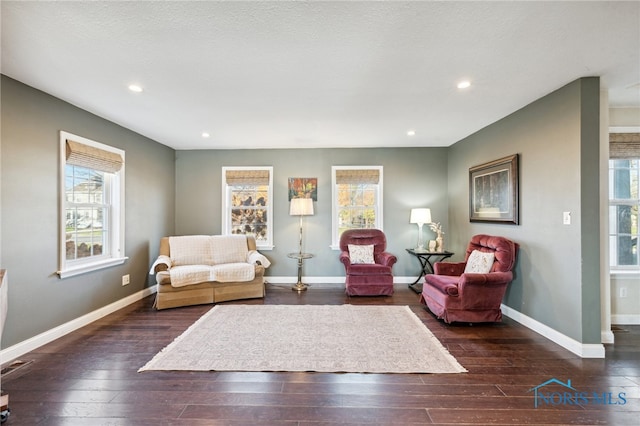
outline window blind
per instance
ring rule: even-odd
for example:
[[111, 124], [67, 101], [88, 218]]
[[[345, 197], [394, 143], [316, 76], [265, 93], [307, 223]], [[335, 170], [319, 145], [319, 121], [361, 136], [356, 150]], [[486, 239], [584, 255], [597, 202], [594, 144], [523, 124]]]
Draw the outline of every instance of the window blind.
[[336, 179], [336, 184], [378, 184], [380, 172], [376, 169], [340, 169], [335, 171]]
[[640, 133], [610, 133], [609, 159], [617, 159], [640, 158]]
[[120, 154], [108, 151], [68, 139], [66, 141], [66, 162], [69, 164], [111, 173], [117, 172], [121, 169], [124, 162]]
[[227, 170], [225, 174], [225, 178], [227, 185], [269, 185], [269, 170]]

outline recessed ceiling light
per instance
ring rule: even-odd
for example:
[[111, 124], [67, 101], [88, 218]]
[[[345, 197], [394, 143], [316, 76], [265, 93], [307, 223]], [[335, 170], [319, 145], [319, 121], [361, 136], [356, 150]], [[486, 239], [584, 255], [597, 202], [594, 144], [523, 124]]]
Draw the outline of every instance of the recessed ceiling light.
[[210, 136], [210, 134], [206, 132], [202, 132], [201, 136], [204, 138], [209, 138]]
[[465, 80], [458, 83], [457, 86], [460, 89], [464, 89], [470, 87], [471, 85], [470, 81]]
[[137, 93], [139, 93], [143, 91], [142, 87], [138, 85], [134, 84], [130, 84], [128, 87], [130, 91]]
[[408, 130], [407, 132], [407, 136], [415, 136], [416, 133], [415, 130]]

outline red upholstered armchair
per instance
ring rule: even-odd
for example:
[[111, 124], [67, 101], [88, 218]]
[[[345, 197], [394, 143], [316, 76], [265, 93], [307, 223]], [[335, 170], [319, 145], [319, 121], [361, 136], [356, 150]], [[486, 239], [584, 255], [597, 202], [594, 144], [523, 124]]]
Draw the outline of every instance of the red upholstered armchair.
[[339, 260], [345, 265], [346, 275], [345, 285], [347, 294], [351, 296], [368, 296], [393, 295], [393, 284], [392, 267], [397, 261], [397, 257], [390, 253], [386, 252], [386, 238], [384, 233], [377, 229], [353, 229], [342, 232], [340, 240], [340, 252]]
[[434, 274], [426, 275], [420, 300], [424, 304], [439, 318], [443, 319], [446, 323], [457, 322], [499, 322], [503, 318], [500, 306], [508, 284], [513, 280], [512, 272], [518, 248], [517, 244], [506, 238], [481, 234], [473, 236], [467, 248], [464, 262], [439, 262], [434, 265]]

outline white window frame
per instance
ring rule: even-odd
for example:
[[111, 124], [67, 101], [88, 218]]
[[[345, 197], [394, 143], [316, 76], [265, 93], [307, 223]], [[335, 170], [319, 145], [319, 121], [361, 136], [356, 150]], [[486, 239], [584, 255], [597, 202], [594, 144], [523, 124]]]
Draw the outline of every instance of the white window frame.
[[[640, 265], [612, 265], [609, 260], [609, 273], [615, 275], [640, 275]], [[617, 252], [616, 248], [611, 246], [611, 237], [618, 234], [611, 229], [611, 227], [616, 224], [614, 218], [609, 217], [609, 221], [607, 227], [607, 233], [608, 237], [607, 244], [609, 244], [609, 257], [617, 256]], [[608, 201], [608, 211], [613, 206], [630, 204], [624, 199], [611, 199], [611, 191], [613, 187], [613, 182], [608, 182], [609, 186], [607, 193]], [[640, 133], [640, 127], [630, 126], [632, 127], [609, 127], [609, 133]], [[606, 163], [609, 171], [611, 158]]]
[[234, 167], [230, 166], [228, 167], [222, 167], [222, 188], [221, 192], [222, 196], [222, 222], [221, 227], [223, 235], [230, 235], [231, 233], [231, 197], [230, 187], [226, 181], [226, 172], [236, 170], [266, 170], [269, 172], [268, 195], [269, 202], [266, 207], [267, 213], [267, 241], [264, 242], [256, 240], [257, 249], [262, 250], [273, 250], [275, 246], [273, 240], [273, 229], [274, 225], [273, 214], [273, 166], [246, 166]]
[[383, 181], [383, 166], [332, 166], [332, 183], [331, 187], [332, 195], [332, 239], [331, 250], [340, 250], [339, 243], [340, 237], [338, 234], [339, 230], [338, 209], [338, 195], [336, 179], [336, 171], [341, 170], [379, 170], [379, 181], [377, 186], [376, 203], [375, 207], [376, 211], [376, 222], [375, 227], [383, 231]]
[[[60, 156], [59, 179], [60, 184], [59, 205], [59, 266], [58, 275], [62, 279], [122, 264], [128, 259], [125, 255], [125, 248], [124, 244], [125, 238], [125, 152], [119, 149], [76, 135], [60, 130]], [[99, 256], [93, 256], [86, 258], [71, 260], [66, 260], [66, 203], [65, 173], [67, 164], [66, 155], [66, 143], [67, 139], [82, 143], [82, 144], [120, 155], [123, 161], [121, 169], [114, 173], [105, 173], [105, 184], [109, 186], [108, 194], [110, 194], [107, 229], [109, 229], [106, 252]]]

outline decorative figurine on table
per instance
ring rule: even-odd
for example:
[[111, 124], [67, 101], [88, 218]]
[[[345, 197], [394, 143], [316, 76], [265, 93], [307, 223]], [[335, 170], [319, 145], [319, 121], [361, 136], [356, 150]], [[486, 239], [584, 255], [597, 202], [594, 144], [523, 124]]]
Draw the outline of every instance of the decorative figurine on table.
[[443, 237], [444, 233], [441, 225], [438, 221], [438, 223], [430, 223], [430, 225], [429, 226], [431, 230], [437, 234], [436, 241], [436, 252], [444, 252], [444, 241]]

